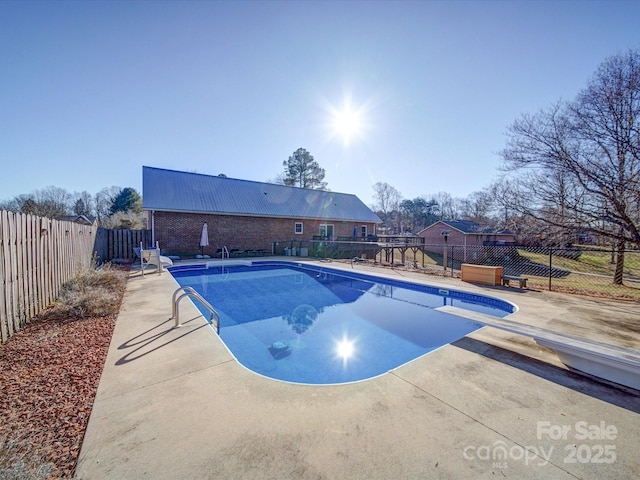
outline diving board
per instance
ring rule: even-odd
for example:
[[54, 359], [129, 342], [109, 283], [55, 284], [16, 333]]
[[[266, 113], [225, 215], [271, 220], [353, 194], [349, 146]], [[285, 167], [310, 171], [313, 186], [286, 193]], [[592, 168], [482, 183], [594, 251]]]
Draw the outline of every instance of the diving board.
[[540, 345], [555, 351], [562, 363], [573, 369], [623, 385], [640, 390], [640, 351], [624, 347], [611, 345], [567, 334], [555, 332], [541, 328], [512, 321], [473, 311], [451, 306], [441, 306], [435, 310], [465, 318], [472, 321], [520, 335], [531, 337]]

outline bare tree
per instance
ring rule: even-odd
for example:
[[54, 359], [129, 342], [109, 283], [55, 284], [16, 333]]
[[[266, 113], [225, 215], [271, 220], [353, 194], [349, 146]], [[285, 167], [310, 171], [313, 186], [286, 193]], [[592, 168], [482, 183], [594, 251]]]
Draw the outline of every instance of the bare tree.
[[382, 218], [385, 226], [389, 227], [393, 221], [392, 214], [395, 213], [399, 215], [399, 208], [402, 197], [399, 191], [392, 186], [385, 182], [378, 182], [373, 185], [374, 192], [374, 198], [376, 202], [374, 209], [382, 214]]
[[437, 213], [440, 220], [455, 220], [460, 216], [459, 201], [453, 198], [449, 193], [443, 191], [431, 195], [430, 197], [438, 206]]
[[493, 198], [487, 190], [472, 192], [469, 196], [461, 201], [461, 217], [470, 220], [480, 223], [488, 223], [489, 219], [494, 203]]
[[88, 191], [84, 191], [79, 193], [75, 192], [72, 196], [76, 199], [73, 203], [73, 211], [76, 215], [80, 215], [89, 216], [93, 215], [94, 209], [94, 202], [93, 197]]
[[142, 229], [146, 228], [146, 222], [142, 213], [131, 210], [123, 211], [122, 210], [116, 212], [103, 220], [102, 226], [111, 229]]
[[38, 206], [38, 210], [37, 215], [52, 218], [67, 215], [71, 210], [72, 195], [65, 189], [53, 186], [49, 186], [45, 188], [34, 191], [34, 199]]
[[67, 215], [71, 210], [71, 204], [72, 196], [64, 189], [58, 187], [50, 186], [43, 189], [37, 190], [29, 194], [22, 194], [2, 203], [1, 208], [12, 211], [40, 216], [42, 217], [55, 218]]
[[506, 171], [517, 174], [525, 197], [518, 197], [511, 207], [522, 213], [554, 226], [573, 230], [582, 228], [613, 240], [617, 246], [617, 257], [614, 279], [614, 284], [621, 284], [626, 242], [640, 243], [640, 140], [640, 52], [632, 50], [625, 54], [615, 55], [605, 60], [574, 101], [555, 105], [534, 115], [524, 115], [509, 128], [507, 146], [502, 152]]
[[114, 201], [121, 192], [123, 188], [115, 186], [110, 187], [106, 187], [99, 191], [95, 196], [95, 205], [98, 222], [102, 225], [110, 215]]
[[0, 203], [0, 210], [4, 210], [14, 212], [21, 212], [21, 208], [23, 204], [30, 196], [22, 194], [14, 197], [10, 199], [4, 200]]

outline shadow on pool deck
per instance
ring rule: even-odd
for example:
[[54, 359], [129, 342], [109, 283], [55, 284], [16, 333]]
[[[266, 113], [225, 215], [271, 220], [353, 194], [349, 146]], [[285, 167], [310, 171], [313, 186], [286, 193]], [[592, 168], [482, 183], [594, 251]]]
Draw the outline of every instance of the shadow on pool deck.
[[564, 387], [577, 391], [640, 414], [640, 403], [630, 403], [626, 395], [620, 395], [622, 390], [632, 395], [638, 392], [628, 387], [613, 384], [605, 380], [590, 376], [580, 372], [572, 371], [499, 347], [469, 337], [465, 337], [450, 344], [518, 369]]
[[[184, 325], [174, 330], [171, 316], [171, 295], [178, 285], [169, 274], [133, 274], [129, 281], [78, 462], [77, 477], [85, 479], [283, 479], [550, 478], [639, 478], [640, 470], [636, 447], [640, 444], [640, 392], [601, 381], [567, 370], [552, 353], [526, 338], [487, 327], [375, 379], [344, 385], [315, 386], [288, 384], [257, 376], [237, 363], [194, 306], [188, 302], [181, 303]], [[640, 324], [640, 313], [628, 304], [504, 288], [490, 290], [459, 283], [456, 288], [489, 294], [516, 303], [521, 309], [510, 319], [611, 342], [624, 341], [624, 346], [639, 348], [640, 338], [623, 325]], [[437, 279], [415, 274], [357, 266], [357, 270], [411, 279], [437, 285]], [[351, 268], [334, 262], [330, 267]]]
[[[183, 337], [194, 333], [201, 329], [211, 328], [208, 324], [202, 323], [193, 329], [188, 330], [182, 329], [183, 334], [181, 335], [164, 338], [172, 333], [174, 329], [174, 322], [171, 318], [157, 326], [150, 329], [127, 341], [118, 347], [118, 350], [124, 350], [128, 352], [116, 361], [115, 365], [122, 365], [136, 360], [181, 339]], [[183, 323], [183, 326], [188, 326], [193, 322], [200, 320], [200, 317], [195, 317]]]

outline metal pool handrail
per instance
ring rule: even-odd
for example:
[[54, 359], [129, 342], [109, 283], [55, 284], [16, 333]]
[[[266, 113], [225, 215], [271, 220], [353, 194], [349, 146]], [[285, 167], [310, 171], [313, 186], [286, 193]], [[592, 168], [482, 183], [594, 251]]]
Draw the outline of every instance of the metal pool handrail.
[[[181, 326], [179, 319], [179, 303], [184, 297], [191, 296], [195, 298], [212, 313], [209, 320], [212, 324], [214, 319], [216, 332], [219, 336], [220, 324], [220, 315], [203, 297], [190, 286], [183, 286], [175, 290], [172, 297], [172, 315], [171, 319], [175, 319], [175, 323], [174, 328]], [[182, 291], [183, 293], [178, 298], [177, 295]]]

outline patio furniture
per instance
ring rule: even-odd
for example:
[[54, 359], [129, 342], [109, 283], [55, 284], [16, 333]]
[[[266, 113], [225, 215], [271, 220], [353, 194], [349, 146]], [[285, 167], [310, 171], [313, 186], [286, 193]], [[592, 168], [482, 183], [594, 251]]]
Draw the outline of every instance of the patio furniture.
[[163, 273], [163, 267], [173, 266], [173, 261], [169, 257], [163, 256], [159, 253], [161, 253], [158, 242], [156, 242], [156, 247], [151, 249], [144, 249], [141, 242], [139, 248], [134, 248], [134, 252], [139, 259], [140, 257], [142, 275], [144, 275], [144, 269], [146, 264], [156, 265], [159, 274]]

